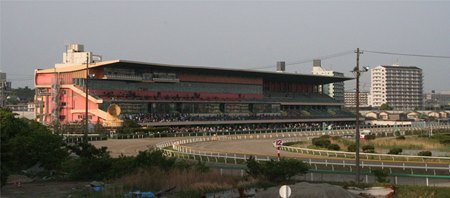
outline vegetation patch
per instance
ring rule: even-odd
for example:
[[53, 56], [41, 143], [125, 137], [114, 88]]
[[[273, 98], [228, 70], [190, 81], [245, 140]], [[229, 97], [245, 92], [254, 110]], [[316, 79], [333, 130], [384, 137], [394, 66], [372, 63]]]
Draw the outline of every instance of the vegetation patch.
[[415, 186], [396, 186], [394, 197], [397, 198], [410, 198], [414, 197], [433, 198], [448, 198], [450, 194], [450, 188], [446, 187], [435, 187]]

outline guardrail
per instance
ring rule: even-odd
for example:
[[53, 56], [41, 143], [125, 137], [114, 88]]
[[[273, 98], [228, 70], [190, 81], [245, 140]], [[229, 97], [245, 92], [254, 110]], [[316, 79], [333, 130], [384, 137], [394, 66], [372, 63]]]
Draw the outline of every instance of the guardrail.
[[[229, 164], [244, 164], [248, 157], [253, 156], [256, 161], [264, 161], [277, 160], [278, 158], [274, 156], [262, 155], [253, 155], [230, 153], [211, 152], [203, 151], [193, 150], [189, 147], [182, 146], [178, 145], [174, 145], [173, 148], [175, 150], [163, 149], [167, 155], [182, 158], [186, 158], [191, 159], [190, 155], [194, 160], [198, 160], [208, 162], [222, 163]], [[404, 170], [408, 169], [413, 174], [416, 169], [428, 171], [433, 170], [435, 175], [437, 170], [448, 171], [450, 174], [450, 165], [447, 167], [442, 166], [430, 165], [426, 163], [422, 166], [412, 165], [408, 165], [402, 162], [401, 165], [389, 164], [384, 163], [386, 162], [375, 162], [365, 163], [362, 160], [360, 165], [362, 168], [366, 167], [370, 169], [373, 168], [389, 169], [390, 173], [392, 173], [392, 169], [396, 168]], [[317, 161], [317, 159], [309, 158], [301, 159], [303, 162], [315, 167], [315, 170], [319, 170], [318, 169], [317, 165], [321, 165], [330, 166], [331, 170], [335, 170], [335, 166], [348, 167], [351, 172], [356, 165], [355, 162], [351, 161], [343, 160], [326, 160]]]
[[[440, 157], [424, 156], [402, 155], [382, 154], [370, 153], [366, 153], [360, 152], [360, 158], [368, 160], [388, 160], [397, 161], [406, 160], [407, 162], [417, 160], [424, 162], [428, 160], [434, 160], [440, 162], [446, 161], [450, 162], [450, 157]], [[297, 147], [286, 146], [282, 145], [280, 149], [286, 151], [299, 153], [304, 154], [318, 155], [321, 156], [347, 158], [356, 158], [356, 153], [354, 152], [335, 151], [325, 150], [312, 149]]]
[[[178, 140], [173, 140], [159, 143], [155, 146], [161, 149], [163, 149], [168, 155], [182, 157], [189, 155], [201, 160], [204, 158], [209, 162], [221, 162], [238, 164], [238, 162], [242, 163], [251, 155], [232, 153], [224, 153], [216, 152], [198, 151], [183, 145], [198, 142], [225, 140], [265, 139], [268, 138], [281, 138], [304, 137], [317, 136], [323, 133], [319, 131], [309, 131], [311, 132], [264, 134], [259, 134], [223, 136], [209, 136]], [[421, 169], [426, 171], [431, 170], [444, 170], [450, 172], [450, 163], [448, 167], [438, 166], [430, 166], [426, 163], [428, 159], [443, 161], [450, 160], [450, 158], [440, 157], [414, 156], [403, 156], [383, 154], [361, 153], [369, 159], [378, 157], [378, 160], [383, 160], [387, 157], [395, 162], [395, 158], [402, 158], [409, 162], [412, 159], [421, 159], [425, 163], [420, 166], [407, 165], [403, 163], [399, 165], [391, 164], [387, 164], [384, 162], [375, 162], [365, 163], [362, 160], [361, 167], [388, 168], [392, 173], [392, 168], [410, 169], [412, 174], [414, 169]], [[310, 158], [307, 162], [311, 165], [315, 165], [317, 170], [317, 165], [331, 166], [334, 171], [334, 166], [350, 167], [355, 166], [354, 162], [345, 160], [339, 161], [335, 159], [320, 161], [314, 161], [314, 158]], [[356, 155], [350, 152], [329, 151], [321, 150], [308, 149], [303, 151], [303, 154], [309, 154], [317, 152], [321, 155], [331, 157], [340, 157], [341, 153], [344, 157]], [[259, 161], [265, 161], [278, 158], [272, 156], [252, 155]], [[327, 134], [335, 135], [338, 134], [346, 134], [351, 132], [343, 131], [333, 131]], [[288, 150], [296, 150], [301, 151], [301, 148], [283, 146]], [[165, 149], [171, 147], [172, 150]]]
[[[402, 184], [403, 185], [415, 185], [438, 186], [448, 186], [448, 179], [450, 179], [450, 175], [441, 175], [419, 174], [405, 174], [391, 173], [393, 174], [388, 174], [387, 178], [389, 178], [390, 182], [396, 185]], [[352, 175], [357, 174], [354, 172], [338, 170], [318, 170], [310, 169], [307, 173], [299, 177], [306, 181], [315, 181], [340, 182], [353, 181], [354, 177]], [[240, 175], [242, 178], [247, 169], [245, 165], [231, 165], [215, 164], [211, 164], [211, 168], [219, 169], [221, 175], [225, 174]], [[363, 171], [360, 173], [363, 177], [361, 182], [370, 183], [370, 181], [376, 182], [376, 178], [373, 172]], [[238, 172], [229, 171], [226, 170], [238, 170]], [[347, 175], [347, 177], [341, 176], [339, 175]]]
[[[209, 136], [165, 142], [160, 143], [156, 145], [160, 149], [174, 145], [179, 145], [192, 143], [197, 142], [205, 141], [226, 140], [235, 140], [256, 139], [279, 138], [305, 137], [318, 136], [324, 133], [321, 131], [310, 131], [308, 132], [286, 133], [264, 134], [255, 134], [224, 136]], [[401, 155], [380, 154], [370, 153], [360, 153], [361, 157], [367, 160], [377, 160], [408, 161], [406, 162], [417, 160], [424, 162], [426, 161], [433, 160], [440, 162], [446, 161], [450, 161], [450, 157], [439, 157], [423, 156]], [[297, 147], [283, 146], [282, 145], [281, 149], [287, 151], [305, 154], [309, 154], [322, 156], [344, 158], [355, 158], [356, 153], [352, 152], [334, 151], [311, 149]], [[326, 134], [333, 135], [338, 135], [353, 134], [353, 132], [349, 131], [331, 131]]]

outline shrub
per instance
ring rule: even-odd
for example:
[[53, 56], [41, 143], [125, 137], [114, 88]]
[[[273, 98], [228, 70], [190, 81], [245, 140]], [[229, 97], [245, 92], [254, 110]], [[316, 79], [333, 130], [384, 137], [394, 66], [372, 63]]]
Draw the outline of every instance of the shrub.
[[416, 155], [421, 156], [432, 156], [432, 152], [430, 151], [421, 151]]
[[376, 138], [375, 134], [367, 134], [369, 135], [365, 135], [364, 138], [366, 140], [374, 140]]
[[378, 169], [374, 170], [372, 170], [372, 172], [377, 179], [377, 182], [382, 183], [388, 183], [389, 181], [389, 180], [385, 178], [389, 175], [388, 174], [386, 171]]
[[331, 144], [329, 145], [328, 145], [327, 149], [330, 150], [334, 150], [339, 151], [340, 150], [340, 146], [336, 144]]
[[356, 145], [354, 144], [350, 144], [347, 148], [348, 151], [351, 152], [356, 152]]
[[339, 136], [332, 136], [331, 139], [334, 140], [340, 140], [342, 138]]
[[312, 144], [316, 146], [326, 148], [331, 144], [330, 140], [321, 138], [313, 138], [312, 140]]
[[251, 157], [247, 161], [247, 173], [255, 178], [260, 177], [270, 181], [281, 182], [289, 180], [293, 176], [299, 174], [303, 174], [307, 172], [309, 168], [308, 165], [299, 160], [293, 159], [287, 159], [283, 158], [278, 161], [273, 160], [264, 162], [258, 162]]
[[401, 135], [400, 130], [399, 132], [398, 130], [394, 132], [394, 136], [400, 136]]
[[405, 136], [401, 135], [402, 136], [397, 136], [396, 139], [399, 140], [405, 140], [406, 139]]
[[375, 153], [375, 149], [373, 145], [364, 145], [362, 148], [363, 152], [366, 153]]
[[169, 158], [165, 157], [162, 150], [158, 150], [154, 148], [150, 148], [150, 149], [144, 151], [140, 151], [136, 157], [135, 162], [137, 166], [142, 167], [146, 167], [155, 166], [159, 167], [164, 170], [168, 170], [173, 167], [174, 167], [176, 160], [176, 158]]
[[402, 151], [402, 149], [400, 148], [394, 148], [390, 149], [391, 150], [387, 153], [389, 154], [392, 154], [397, 155], [401, 153]]
[[330, 135], [323, 135], [318, 138], [325, 139], [329, 139], [330, 137]]

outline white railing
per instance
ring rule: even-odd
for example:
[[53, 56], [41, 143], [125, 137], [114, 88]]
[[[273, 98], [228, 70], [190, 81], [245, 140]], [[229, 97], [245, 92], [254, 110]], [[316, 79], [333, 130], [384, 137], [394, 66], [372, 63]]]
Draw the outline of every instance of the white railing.
[[[391, 159], [393, 161], [402, 159], [406, 159], [406, 161], [410, 161], [412, 159], [417, 159], [424, 162], [428, 160], [435, 160], [439, 162], [444, 161], [449, 161], [450, 163], [450, 157], [440, 157], [424, 156], [402, 155], [383, 154], [369, 153], [360, 153], [360, 157], [369, 160], [369, 158], [374, 160]], [[334, 157], [355, 158], [355, 152], [334, 151], [324, 150], [312, 149], [297, 147], [286, 146], [282, 146], [281, 149], [287, 151], [305, 154], [319, 155], [320, 156]]]
[[[192, 156], [194, 160], [198, 160], [202, 161], [219, 163], [220, 162], [228, 164], [239, 164], [238, 160], [243, 163], [251, 156], [253, 156], [256, 161], [264, 161], [277, 160], [277, 157], [273, 156], [257, 155], [253, 155], [231, 153], [227, 153], [213, 152], [193, 150], [192, 148], [184, 146], [177, 145], [172, 148], [175, 150], [163, 150], [171, 156], [183, 158], [192, 158], [189, 156]], [[418, 169], [427, 171], [430, 170], [441, 170], [450, 171], [450, 165], [446, 166], [437, 166], [432, 164], [430, 165], [426, 163], [421, 166], [415, 165], [408, 165], [403, 162], [398, 163], [398, 165], [394, 164], [387, 164], [384, 162], [375, 162], [365, 163], [362, 160], [361, 167], [379, 168], [383, 169], [385, 168], [390, 169], [390, 173], [392, 173], [392, 168], [396, 168], [406, 170], [406, 169], [411, 170], [412, 175], [414, 169]], [[304, 159], [300, 159], [311, 166], [315, 166], [316, 171], [317, 169], [317, 165], [331, 166], [331, 169], [334, 170], [335, 166], [348, 167], [352, 171], [352, 167], [356, 166], [355, 163], [356, 162], [344, 160], [329, 160], [317, 161], [317, 159], [311, 158]], [[204, 157], [207, 160], [203, 160]]]
[[[169, 147], [176, 144], [177, 145], [187, 144], [197, 142], [221, 140], [240, 140], [253, 139], [282, 138], [301, 137], [305, 137], [318, 136], [323, 134], [322, 131], [307, 131], [305, 132], [290, 132], [266, 134], [244, 134], [240, 135], [218, 136], [206, 136], [187, 139], [179, 140], [175, 140], [159, 143], [155, 146], [161, 148]], [[317, 154], [321, 156], [333, 157], [342, 157], [346, 158], [355, 156], [354, 152], [333, 151], [323, 150], [302, 148], [298, 147], [282, 146], [283, 150], [305, 154]], [[360, 153], [360, 155], [367, 159], [374, 159], [378, 158], [378, 160], [389, 158], [393, 160], [401, 158], [410, 161], [410, 159], [418, 159], [422, 161], [430, 160], [445, 161], [450, 161], [450, 157], [439, 157], [423, 156], [401, 155], [380, 154], [370, 153]], [[353, 134], [353, 131], [342, 130], [340, 131], [330, 131], [325, 133], [331, 135], [338, 135]], [[401, 128], [407, 130], [411, 130], [416, 127]], [[447, 125], [440, 125], [443, 126], [449, 126]], [[378, 131], [372, 131], [376, 133]]]

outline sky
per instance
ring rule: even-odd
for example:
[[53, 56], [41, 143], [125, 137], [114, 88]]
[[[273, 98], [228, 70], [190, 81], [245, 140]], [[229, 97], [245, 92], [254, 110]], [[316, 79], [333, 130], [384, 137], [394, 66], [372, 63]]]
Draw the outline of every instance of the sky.
[[[2, 0], [0, 4], [1, 39], [0, 68], [15, 87], [33, 86], [33, 75], [35, 69], [53, 68], [54, 64], [62, 62], [62, 54], [67, 44], [74, 43], [84, 44], [86, 50], [103, 56], [103, 60], [122, 60], [215, 67], [248, 69], [259, 68], [263, 71], [275, 71], [277, 61], [286, 61], [287, 72], [293, 72], [310, 74], [312, 70], [312, 59], [323, 58], [322, 64], [324, 68], [342, 72], [347, 76], [353, 77], [351, 71], [356, 64], [356, 54], [351, 52], [358, 48], [365, 52], [360, 57], [360, 66], [394, 65], [417, 66], [424, 70], [424, 92], [450, 90], [450, 58], [430, 58], [375, 54], [367, 51], [376, 51], [444, 56], [450, 56], [450, 1], [363, 1], [163, 1], [6, 1]], [[363, 73], [361, 88], [368, 91], [370, 87], [370, 73]], [[350, 90], [354, 88], [355, 80], [345, 82], [346, 89]], [[343, 53], [339, 57], [325, 58], [330, 55]]]

